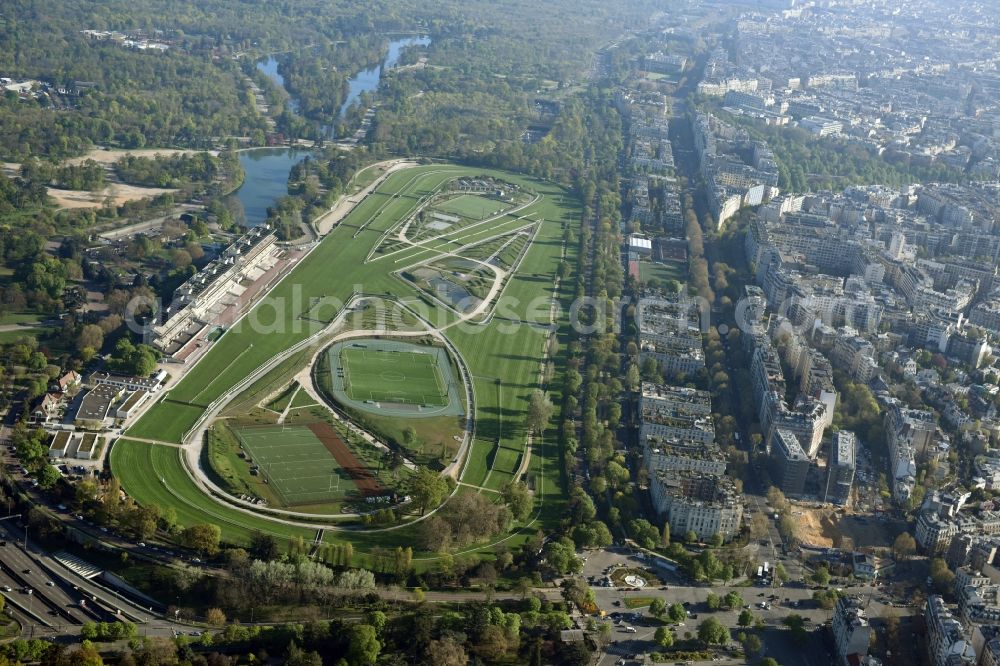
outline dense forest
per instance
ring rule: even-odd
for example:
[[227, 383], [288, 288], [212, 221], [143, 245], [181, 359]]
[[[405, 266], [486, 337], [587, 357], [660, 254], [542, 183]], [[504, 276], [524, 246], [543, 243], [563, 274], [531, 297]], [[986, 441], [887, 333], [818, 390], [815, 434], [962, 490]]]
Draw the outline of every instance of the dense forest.
[[157, 155], [150, 157], [125, 156], [115, 164], [115, 173], [124, 182], [132, 184], [156, 187], [178, 187], [195, 183], [208, 183], [219, 177], [222, 170], [221, 159], [206, 152], [189, 154]]
[[[344, 99], [346, 77], [384, 58], [385, 32], [408, 31], [433, 35], [430, 58], [455, 80], [470, 80], [480, 95], [460, 102], [498, 111], [512, 110], [509, 90], [531, 91], [545, 82], [567, 84], [586, 76], [594, 50], [612, 29], [639, 24], [649, 1], [637, 0], [613, 8], [598, 2], [507, 3], [502, 9], [488, 2], [391, 2], [355, 3], [308, 0], [286, 3], [237, 3], [225, 1], [114, 0], [98, 4], [84, 0], [48, 3], [37, 0], [13, 0], [0, 6], [0, 76], [35, 80], [51, 86], [34, 96], [0, 96], [0, 157], [17, 162], [31, 156], [62, 157], [82, 154], [92, 143], [125, 147], [166, 146], [207, 148], [227, 137], [249, 137], [259, 144], [268, 127], [255, 108], [246, 73], [264, 55], [277, 53], [288, 88], [298, 100], [300, 113], [314, 123], [312, 132], [288, 118], [281, 125], [299, 135], [313, 134], [316, 126], [336, 123], [336, 110]], [[116, 30], [155, 38], [170, 47], [162, 54], [130, 49], [114, 41], [89, 39], [82, 30]], [[455, 97], [429, 103], [425, 114], [432, 114]], [[460, 87], [450, 91], [454, 96], [469, 92]], [[447, 84], [439, 77], [426, 86]]]

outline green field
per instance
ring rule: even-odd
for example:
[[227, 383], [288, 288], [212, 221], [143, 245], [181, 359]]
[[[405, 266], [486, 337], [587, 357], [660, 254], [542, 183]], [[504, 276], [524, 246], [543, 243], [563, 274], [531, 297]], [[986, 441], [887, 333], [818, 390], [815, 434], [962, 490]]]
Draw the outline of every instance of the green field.
[[294, 396], [298, 384], [293, 383], [286, 387], [270, 402], [265, 406], [273, 411], [280, 412], [284, 411]]
[[337, 463], [334, 457], [307, 426], [267, 426], [243, 428], [234, 430], [248, 458], [259, 467], [261, 473], [286, 506], [338, 501], [355, 489], [352, 480]]
[[31, 312], [8, 312], [0, 315], [0, 325], [11, 325], [16, 324], [23, 325], [38, 324], [42, 319], [42, 315]]
[[457, 215], [475, 220], [479, 220], [497, 213], [511, 206], [504, 202], [476, 195], [463, 194], [434, 205], [432, 209], [448, 214]]
[[678, 262], [663, 262], [641, 261], [639, 265], [640, 280], [645, 283], [653, 279], [659, 281], [662, 285], [671, 280], [675, 280], [683, 284], [687, 281], [687, 273], [686, 266]]
[[[564, 226], [578, 227], [581, 213], [578, 202], [554, 184], [503, 172], [431, 164], [396, 172], [363, 201], [276, 288], [241, 324], [228, 330], [187, 375], [127, 433], [132, 436], [177, 443], [209, 404], [261, 365], [316, 332], [321, 325], [301, 317], [319, 297], [347, 302], [357, 284], [370, 294], [389, 294], [423, 310], [422, 315], [439, 326], [455, 321], [456, 314], [421, 297], [419, 290], [394, 276], [399, 267], [433, 259], [441, 252], [509, 233], [526, 225], [525, 215], [538, 224], [538, 234], [515, 273], [509, 277], [502, 292], [504, 315], [479, 326], [465, 325], [444, 329], [474, 378], [476, 433], [461, 481], [494, 489], [512, 478], [525, 444], [524, 416], [529, 395], [538, 385], [539, 359], [547, 337], [548, 311], [531, 301], [549, 298], [563, 253], [567, 262], [576, 266], [576, 242], [563, 247]], [[503, 216], [487, 225], [472, 224], [453, 234], [367, 261], [368, 254], [399, 221], [412, 213], [421, 199], [430, 196], [452, 178], [485, 173], [504, 179], [539, 194], [539, 200], [512, 216]], [[296, 528], [218, 505], [188, 478], [174, 447], [141, 445], [133, 442], [112, 454], [112, 469], [136, 500], [167, 506], [180, 504], [178, 523], [214, 522], [223, 526], [226, 538], [238, 542], [261, 524], [274, 526], [262, 531], [315, 534], [315, 528]], [[529, 469], [543, 521], [559, 519], [559, 453], [554, 443], [536, 440]], [[408, 528], [383, 535], [350, 532], [346, 535], [362, 548], [413, 538]], [[566, 324], [574, 280], [565, 280], [556, 296], [559, 301], [560, 345], [567, 345]], [[177, 478], [170, 486], [183, 489], [173, 495], [157, 492], [155, 466], [186, 479], [186, 486]], [[270, 326], [272, 331], [264, 336], [245, 324], [249, 320]], [[327, 529], [327, 541], [344, 540], [344, 533]], [[427, 453], [433, 455], [439, 443], [427, 438]], [[533, 532], [529, 524], [515, 535], [519, 539]], [[513, 319], [540, 325], [508, 326]], [[300, 390], [292, 405], [307, 398]], [[327, 308], [326, 321], [336, 312], [335, 308]]]
[[437, 366], [435, 354], [367, 349], [346, 346], [341, 350], [341, 362], [345, 377], [345, 390], [351, 399], [359, 401], [371, 401], [439, 406], [445, 406], [448, 401], [447, 388]]
[[24, 338], [37, 338], [45, 332], [45, 329], [39, 328], [26, 328], [6, 331], [0, 331], [0, 344], [8, 344], [16, 342]]
[[300, 387], [299, 388], [291, 402], [290, 409], [292, 410], [317, 404], [316, 399], [305, 390]]

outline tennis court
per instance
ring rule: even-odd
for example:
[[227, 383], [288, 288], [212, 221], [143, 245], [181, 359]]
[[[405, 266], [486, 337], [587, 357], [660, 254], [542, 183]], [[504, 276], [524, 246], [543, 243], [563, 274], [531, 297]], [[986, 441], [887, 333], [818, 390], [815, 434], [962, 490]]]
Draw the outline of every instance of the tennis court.
[[[376, 494], [377, 480], [372, 487], [362, 486], [358, 479], [366, 477], [375, 481], [361, 465], [333, 429], [326, 424], [311, 424], [290, 426], [274, 425], [241, 428], [235, 431], [248, 460], [287, 506], [338, 501], [361, 490], [366, 494]], [[314, 425], [327, 426], [318, 432]]]
[[360, 346], [345, 346], [341, 352], [341, 362], [344, 373], [345, 391], [352, 400], [384, 402], [436, 406], [445, 406], [448, 402], [448, 390], [437, 364], [438, 358], [437, 354]]

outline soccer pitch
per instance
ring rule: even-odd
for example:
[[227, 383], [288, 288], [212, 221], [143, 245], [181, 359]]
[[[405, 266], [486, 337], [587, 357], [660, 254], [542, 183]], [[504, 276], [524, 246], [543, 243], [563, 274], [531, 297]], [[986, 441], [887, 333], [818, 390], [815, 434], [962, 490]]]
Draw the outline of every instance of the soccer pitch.
[[445, 406], [448, 401], [447, 387], [437, 366], [437, 357], [431, 354], [391, 350], [367, 349], [344, 347], [341, 352], [341, 362], [344, 370], [345, 390], [351, 399], [359, 401], [370, 401], [439, 406]]
[[356, 489], [350, 475], [338, 463], [332, 454], [308, 426], [282, 426], [245, 427], [235, 431], [245, 452], [254, 465], [258, 465], [261, 473], [271, 487], [287, 506], [337, 501]]

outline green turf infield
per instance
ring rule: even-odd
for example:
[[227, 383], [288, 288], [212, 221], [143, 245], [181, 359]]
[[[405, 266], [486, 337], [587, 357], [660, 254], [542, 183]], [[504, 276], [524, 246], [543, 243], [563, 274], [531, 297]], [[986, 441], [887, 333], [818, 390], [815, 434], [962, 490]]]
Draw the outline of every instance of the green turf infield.
[[449, 214], [457, 215], [476, 220], [496, 214], [511, 206], [504, 202], [475, 195], [463, 194], [438, 204], [433, 205], [433, 209]]

